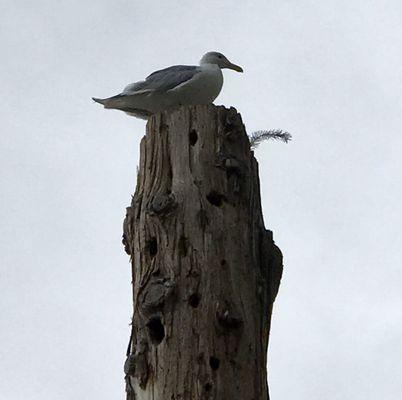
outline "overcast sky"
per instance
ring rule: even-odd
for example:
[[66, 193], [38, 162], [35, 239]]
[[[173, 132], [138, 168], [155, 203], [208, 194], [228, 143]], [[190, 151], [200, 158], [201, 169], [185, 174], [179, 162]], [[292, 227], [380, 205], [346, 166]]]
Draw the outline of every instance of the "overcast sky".
[[175, 64], [195, 64], [207, 50], [220, 50], [232, 61], [244, 67], [244, 75], [225, 70], [225, 87], [215, 103], [238, 108], [250, 133], [255, 129], [282, 128], [294, 134], [291, 144], [265, 143], [255, 152], [259, 161], [265, 222], [285, 255], [284, 277], [274, 311], [269, 356], [269, 380], [272, 400], [378, 400], [400, 400], [402, 391], [402, 161], [402, 67], [402, 2], [396, 1], [347, 0], [170, 1], [3, 0], [0, 7], [1, 89], [0, 124], [0, 276], [0, 400], [123, 399], [124, 391], [122, 367], [129, 334], [131, 296], [129, 260], [121, 244], [122, 222], [135, 187], [139, 143], [146, 124], [116, 111], [105, 111], [90, 100], [91, 96], [105, 97], [118, 93], [127, 83], [141, 79], [156, 69]]

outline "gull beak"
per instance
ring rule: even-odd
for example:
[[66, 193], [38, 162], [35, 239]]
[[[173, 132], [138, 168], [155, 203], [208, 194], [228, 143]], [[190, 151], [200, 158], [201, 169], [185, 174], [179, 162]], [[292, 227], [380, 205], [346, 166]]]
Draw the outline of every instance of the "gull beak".
[[229, 62], [226, 68], [231, 69], [238, 72], [243, 73], [243, 71], [242, 67], [239, 66], [235, 64]]

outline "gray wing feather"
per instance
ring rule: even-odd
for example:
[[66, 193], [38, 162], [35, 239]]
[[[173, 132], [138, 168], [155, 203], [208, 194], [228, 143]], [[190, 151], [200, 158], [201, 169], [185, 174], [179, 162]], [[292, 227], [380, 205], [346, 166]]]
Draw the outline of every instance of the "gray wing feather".
[[147, 77], [145, 81], [140, 81], [129, 85], [124, 89], [123, 94], [131, 95], [141, 91], [160, 91], [164, 92], [170, 90], [183, 83], [191, 79], [202, 70], [196, 66], [190, 66], [176, 65], [178, 66], [173, 66], [154, 72]]

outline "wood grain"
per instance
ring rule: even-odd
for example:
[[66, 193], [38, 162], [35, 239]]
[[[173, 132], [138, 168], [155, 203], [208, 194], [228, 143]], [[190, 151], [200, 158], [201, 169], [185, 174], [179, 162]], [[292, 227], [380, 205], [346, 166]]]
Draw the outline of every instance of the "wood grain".
[[128, 399], [182, 400], [217, 399], [268, 400], [266, 358], [272, 308], [282, 274], [282, 254], [273, 241], [271, 232], [265, 229], [262, 215], [257, 161], [250, 150], [249, 141], [241, 117], [235, 109], [209, 105], [186, 107], [155, 115], [148, 121], [146, 134], [141, 143], [140, 161], [136, 191], [124, 222], [123, 243], [132, 260], [133, 304], [133, 332], [125, 368]]

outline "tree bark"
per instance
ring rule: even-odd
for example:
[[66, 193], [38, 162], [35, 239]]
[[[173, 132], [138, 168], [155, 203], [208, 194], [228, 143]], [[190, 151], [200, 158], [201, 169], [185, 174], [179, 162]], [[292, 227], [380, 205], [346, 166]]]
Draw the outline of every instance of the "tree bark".
[[272, 232], [265, 229], [261, 208], [257, 161], [250, 150], [249, 141], [241, 117], [234, 109], [209, 105], [188, 107], [155, 115], [148, 120], [146, 136], [141, 141], [140, 163], [136, 190], [124, 222], [123, 244], [132, 261], [133, 307], [132, 332], [125, 365], [127, 399], [179, 400], [269, 400], [266, 361], [272, 306], [279, 287], [282, 270], [282, 255], [272, 238]]

